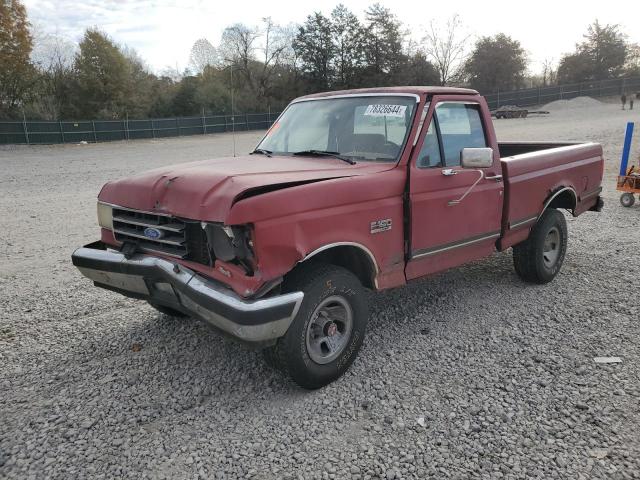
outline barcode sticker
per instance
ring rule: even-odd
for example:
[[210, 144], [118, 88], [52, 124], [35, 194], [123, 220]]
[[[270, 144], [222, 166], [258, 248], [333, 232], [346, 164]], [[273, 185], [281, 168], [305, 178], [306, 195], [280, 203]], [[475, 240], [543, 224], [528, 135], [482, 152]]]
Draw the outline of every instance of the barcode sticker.
[[372, 105], [368, 105], [364, 113], [365, 116], [381, 116], [400, 117], [404, 117], [406, 109], [406, 105], [377, 104], [376, 104]]

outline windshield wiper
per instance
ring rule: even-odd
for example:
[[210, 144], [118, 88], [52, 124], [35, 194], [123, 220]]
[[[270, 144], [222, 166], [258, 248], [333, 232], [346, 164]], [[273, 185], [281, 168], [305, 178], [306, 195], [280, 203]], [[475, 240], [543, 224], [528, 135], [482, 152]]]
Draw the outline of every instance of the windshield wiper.
[[262, 154], [268, 156], [266, 157], [271, 157], [273, 152], [269, 150], [258, 148], [257, 148], [250, 152], [250, 154]]
[[328, 156], [336, 158], [341, 160], [354, 166], [356, 163], [353, 159], [343, 156], [338, 152], [311, 149], [309, 149], [311, 150], [306, 150], [295, 152], [293, 152], [293, 155], [298, 155], [303, 156], [301, 155], [318, 156]]

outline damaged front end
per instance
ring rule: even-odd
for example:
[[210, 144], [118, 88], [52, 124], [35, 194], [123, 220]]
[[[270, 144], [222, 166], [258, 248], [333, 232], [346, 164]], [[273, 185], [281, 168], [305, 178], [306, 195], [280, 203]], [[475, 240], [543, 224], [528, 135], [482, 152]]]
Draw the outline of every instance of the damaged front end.
[[[162, 213], [136, 210], [98, 202], [98, 224], [108, 232], [103, 241], [124, 252], [145, 252], [178, 259], [184, 262], [190, 262], [201, 266], [206, 275], [209, 269], [215, 269], [221, 272], [225, 277], [230, 278], [229, 269], [233, 270], [244, 276], [253, 277], [255, 273], [255, 257], [253, 251], [253, 244], [250, 225], [234, 226], [226, 226], [222, 223], [204, 222], [180, 218]], [[245, 292], [238, 292], [245, 297]]]
[[241, 226], [226, 226], [220, 223], [210, 223], [202, 222], [201, 226], [206, 235], [207, 247], [212, 262], [216, 259], [226, 262], [234, 263], [243, 268], [247, 275], [253, 275], [255, 266], [254, 263], [253, 242], [250, 227], [245, 225]]
[[168, 307], [206, 321], [223, 331], [243, 341], [253, 343], [269, 343], [283, 335], [294, 318], [303, 296], [302, 292], [265, 296], [268, 290], [256, 272], [256, 260], [253, 249], [252, 231], [250, 225], [234, 226], [178, 218], [162, 213], [140, 211], [99, 202], [98, 207], [98, 218], [102, 231], [102, 241], [77, 249], [72, 256], [73, 264], [97, 286]]

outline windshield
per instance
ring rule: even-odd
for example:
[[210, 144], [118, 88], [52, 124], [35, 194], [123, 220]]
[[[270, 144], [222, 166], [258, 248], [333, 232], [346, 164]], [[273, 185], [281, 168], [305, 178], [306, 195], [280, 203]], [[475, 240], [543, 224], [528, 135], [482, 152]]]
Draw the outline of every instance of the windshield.
[[291, 155], [297, 152], [314, 151], [334, 152], [342, 156], [355, 160], [394, 162], [398, 159], [410, 128], [416, 104], [416, 98], [412, 96], [361, 96], [353, 97], [331, 98], [297, 102], [290, 105], [269, 131], [257, 148], [281, 155]]

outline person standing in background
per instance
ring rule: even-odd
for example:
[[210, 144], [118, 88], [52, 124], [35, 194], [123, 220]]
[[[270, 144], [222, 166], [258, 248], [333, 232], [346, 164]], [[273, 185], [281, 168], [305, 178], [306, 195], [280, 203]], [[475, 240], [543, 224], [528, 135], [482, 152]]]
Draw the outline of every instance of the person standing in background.
[[626, 101], [627, 99], [625, 94], [623, 92], [621, 96], [622, 110], [625, 110]]
[[637, 94], [635, 95], [632, 93], [630, 93], [629, 98], [629, 102], [630, 110], [633, 110], [634, 100]]

